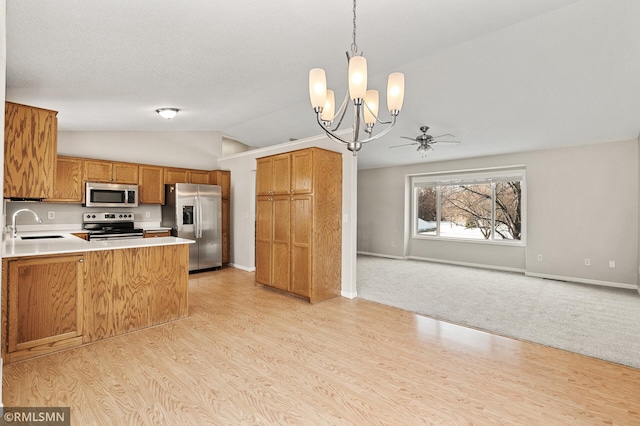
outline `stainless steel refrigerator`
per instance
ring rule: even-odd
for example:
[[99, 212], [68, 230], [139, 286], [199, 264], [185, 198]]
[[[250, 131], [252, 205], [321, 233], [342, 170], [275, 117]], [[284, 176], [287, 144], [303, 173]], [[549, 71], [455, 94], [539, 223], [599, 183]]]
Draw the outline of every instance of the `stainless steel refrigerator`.
[[162, 227], [172, 227], [172, 236], [195, 240], [196, 244], [189, 244], [189, 272], [194, 271], [221, 267], [221, 254], [222, 250], [221, 239], [222, 230], [221, 223], [221, 187], [217, 185], [177, 183], [165, 186], [165, 203], [162, 207]]

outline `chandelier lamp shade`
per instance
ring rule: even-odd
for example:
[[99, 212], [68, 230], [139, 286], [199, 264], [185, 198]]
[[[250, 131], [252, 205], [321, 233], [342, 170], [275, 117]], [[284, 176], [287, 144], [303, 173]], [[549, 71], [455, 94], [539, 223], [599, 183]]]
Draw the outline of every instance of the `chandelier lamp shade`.
[[[387, 107], [391, 119], [387, 121], [381, 121], [379, 117], [379, 91], [367, 89], [367, 60], [358, 50], [356, 42], [356, 0], [353, 0], [353, 40], [350, 51], [346, 52], [348, 63], [348, 91], [340, 107], [336, 109], [334, 91], [327, 88], [326, 72], [320, 68], [315, 68], [309, 71], [309, 91], [311, 104], [316, 114], [318, 123], [328, 137], [335, 141], [346, 144], [348, 150], [352, 151], [354, 156], [367, 143], [380, 138], [389, 132], [396, 122], [396, 118], [402, 108], [404, 97], [404, 74], [397, 72], [392, 73], [388, 76], [387, 89]], [[349, 103], [353, 105], [353, 123], [351, 140], [336, 134], [344, 120]], [[374, 135], [373, 130], [375, 124], [386, 126], [382, 131]], [[338, 121], [333, 128], [334, 121]]]

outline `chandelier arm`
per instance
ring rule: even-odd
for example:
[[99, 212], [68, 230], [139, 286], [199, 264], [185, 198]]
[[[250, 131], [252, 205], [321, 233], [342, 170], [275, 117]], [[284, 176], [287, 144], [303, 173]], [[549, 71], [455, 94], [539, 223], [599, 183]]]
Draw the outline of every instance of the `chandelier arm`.
[[380, 120], [378, 115], [377, 115], [371, 110], [366, 102], [363, 104], [365, 105], [367, 109], [375, 119], [377, 123], [384, 125], [389, 124], [391, 124], [391, 121], [382, 121]]
[[396, 117], [394, 114], [389, 126], [384, 129], [384, 130], [372, 137], [359, 141], [362, 144], [364, 144], [380, 138], [388, 133], [394, 126], [396, 122]]
[[324, 125], [321, 119], [321, 113], [317, 113], [317, 121], [320, 126], [327, 135], [329, 137], [335, 141], [340, 142], [346, 144], [348, 144], [353, 141], [346, 140], [334, 134], [332, 130]]
[[346, 106], [348, 102], [349, 98], [349, 94], [347, 90], [347, 94], [346, 94], [342, 104], [339, 109], [336, 113], [335, 116], [341, 115], [340, 116], [340, 118], [337, 124], [332, 130], [333, 131], [337, 131], [342, 123], [343, 120], [346, 114]]

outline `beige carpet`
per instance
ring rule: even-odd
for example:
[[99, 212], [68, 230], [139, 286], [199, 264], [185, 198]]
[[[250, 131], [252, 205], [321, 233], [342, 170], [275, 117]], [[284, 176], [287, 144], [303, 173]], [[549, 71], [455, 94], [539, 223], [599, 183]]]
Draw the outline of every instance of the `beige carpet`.
[[412, 260], [400, 260], [368, 256], [357, 256], [357, 291], [360, 298], [408, 310], [429, 317], [484, 330], [500, 335], [526, 340], [634, 367], [640, 369], [640, 296], [637, 291], [527, 277], [522, 274]]

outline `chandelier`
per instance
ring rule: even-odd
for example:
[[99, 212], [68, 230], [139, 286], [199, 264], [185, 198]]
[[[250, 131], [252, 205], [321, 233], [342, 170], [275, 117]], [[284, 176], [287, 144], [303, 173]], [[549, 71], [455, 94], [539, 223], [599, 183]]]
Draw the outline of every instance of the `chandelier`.
[[[309, 78], [309, 90], [311, 103], [317, 117], [317, 122], [330, 139], [347, 145], [347, 149], [353, 152], [354, 157], [364, 144], [380, 138], [390, 131], [396, 122], [396, 118], [402, 107], [404, 95], [404, 73], [393, 72], [388, 76], [387, 93], [387, 108], [391, 116], [390, 121], [381, 121], [378, 116], [379, 95], [377, 90], [367, 90], [367, 67], [366, 58], [357, 52], [358, 48], [356, 42], [356, 0], [353, 0], [353, 41], [351, 45], [351, 51], [346, 52], [348, 63], [348, 91], [339, 109], [335, 111], [335, 96], [333, 90], [327, 89], [325, 70], [318, 68], [310, 69]], [[345, 117], [349, 100], [353, 101], [353, 116], [352, 139], [347, 139], [336, 134]], [[373, 128], [376, 123], [388, 126], [379, 133], [373, 135]], [[336, 125], [332, 128], [333, 123], [338, 116]], [[361, 139], [361, 129], [365, 133]]]

